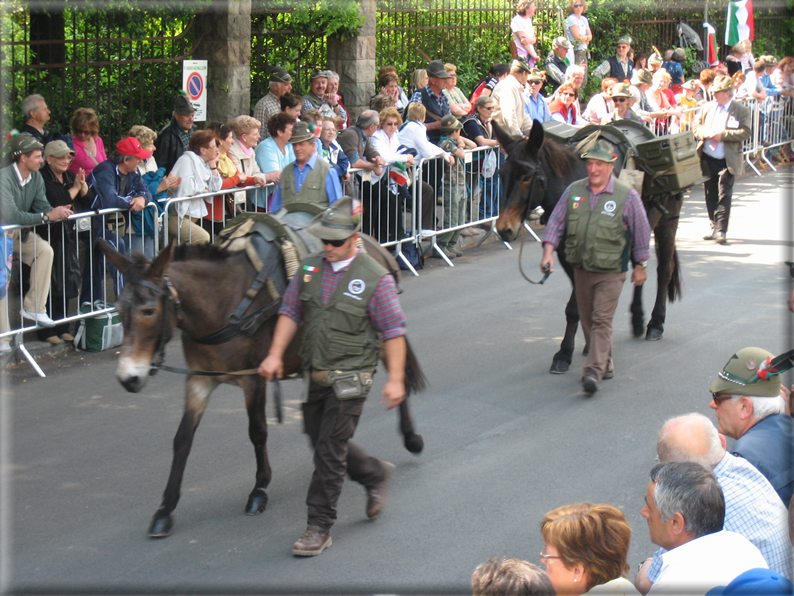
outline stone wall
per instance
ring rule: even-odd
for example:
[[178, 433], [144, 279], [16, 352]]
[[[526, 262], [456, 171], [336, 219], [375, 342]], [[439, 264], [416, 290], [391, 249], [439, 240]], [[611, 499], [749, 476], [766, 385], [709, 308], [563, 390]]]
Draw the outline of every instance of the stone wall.
[[328, 38], [328, 68], [340, 74], [340, 92], [344, 97], [344, 102], [353, 122], [359, 113], [368, 108], [370, 99], [375, 93], [376, 63], [376, 0], [361, 0], [359, 9], [365, 20], [357, 37], [344, 41], [333, 38]]
[[251, 44], [251, 0], [214, 0], [211, 14], [197, 15], [196, 33], [203, 36], [193, 56], [194, 59], [208, 59], [207, 104], [208, 119], [229, 120], [239, 115], [251, 113], [250, 98], [251, 77], [250, 72]]

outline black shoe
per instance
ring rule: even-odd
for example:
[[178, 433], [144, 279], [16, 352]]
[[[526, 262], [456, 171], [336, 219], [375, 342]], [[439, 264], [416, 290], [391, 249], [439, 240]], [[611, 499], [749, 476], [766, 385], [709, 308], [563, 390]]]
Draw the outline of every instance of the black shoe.
[[715, 232], [714, 236], [714, 240], [716, 244], [722, 245], [726, 244], [727, 240], [724, 232]]
[[703, 240], [709, 241], [715, 239], [714, 233], [712, 230], [712, 232], [708, 234], [703, 236]]
[[593, 395], [598, 389], [598, 384], [597, 380], [593, 377], [589, 376], [582, 376], [582, 386], [586, 394], [589, 396]]

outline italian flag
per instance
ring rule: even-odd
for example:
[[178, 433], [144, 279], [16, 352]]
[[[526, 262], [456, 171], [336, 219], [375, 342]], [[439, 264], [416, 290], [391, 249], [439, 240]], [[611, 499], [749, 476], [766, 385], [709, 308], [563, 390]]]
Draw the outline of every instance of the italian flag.
[[754, 22], [752, 0], [729, 0], [725, 36], [725, 45], [732, 46], [742, 41], [754, 39]]
[[703, 26], [706, 30], [707, 34], [706, 55], [706, 60], [711, 68], [712, 67], [719, 65], [719, 60], [717, 52], [715, 37], [716, 37], [716, 31], [713, 25], [704, 21]]

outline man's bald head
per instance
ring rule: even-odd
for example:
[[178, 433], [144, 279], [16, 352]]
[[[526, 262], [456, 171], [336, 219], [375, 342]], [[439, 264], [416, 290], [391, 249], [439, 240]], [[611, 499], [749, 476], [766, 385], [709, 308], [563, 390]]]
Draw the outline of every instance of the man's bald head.
[[697, 412], [669, 419], [660, 432], [657, 439], [657, 453], [661, 462], [695, 462], [711, 469], [721, 461], [725, 453], [724, 445], [715, 427], [707, 417]]

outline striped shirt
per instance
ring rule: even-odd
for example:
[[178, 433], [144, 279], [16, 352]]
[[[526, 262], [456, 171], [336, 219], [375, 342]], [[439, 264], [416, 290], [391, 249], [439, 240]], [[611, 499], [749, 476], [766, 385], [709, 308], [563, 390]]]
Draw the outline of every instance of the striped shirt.
[[[387, 274], [382, 277], [367, 307], [367, 311], [373, 327], [381, 336], [381, 341], [386, 341], [406, 334], [406, 319], [398, 299], [394, 279], [391, 275]], [[299, 269], [298, 273], [291, 280], [283, 299], [279, 314], [290, 317], [300, 325], [303, 320], [303, 310], [299, 295], [299, 279], [303, 269]], [[349, 266], [335, 272], [324, 258], [321, 283], [321, 298], [323, 305], [327, 304], [338, 285], [349, 270]]]
[[[758, 548], [770, 568], [791, 580], [794, 573], [794, 556], [787, 532], [787, 511], [781, 500], [768, 480], [751, 464], [742, 458], [738, 458], [726, 452], [723, 459], [712, 469], [724, 493], [725, 505], [724, 529], [740, 534]], [[662, 555], [666, 549], [659, 549], [654, 555], [652, 563], [648, 570], [648, 579], [654, 583], [658, 578], [662, 567]]]
[[[651, 255], [649, 244], [651, 231], [646, 212], [640, 196], [634, 189], [630, 189], [623, 212], [623, 225], [629, 230], [632, 241], [634, 262], [640, 263], [649, 260]], [[543, 241], [551, 244], [556, 248], [565, 229], [567, 218], [567, 207], [571, 186], [569, 185], [565, 190], [556, 205], [547, 223]], [[615, 179], [612, 175], [602, 193], [589, 192], [589, 206], [592, 211], [598, 204], [603, 193], [614, 193]], [[586, 186], [590, 188], [589, 179]]]

